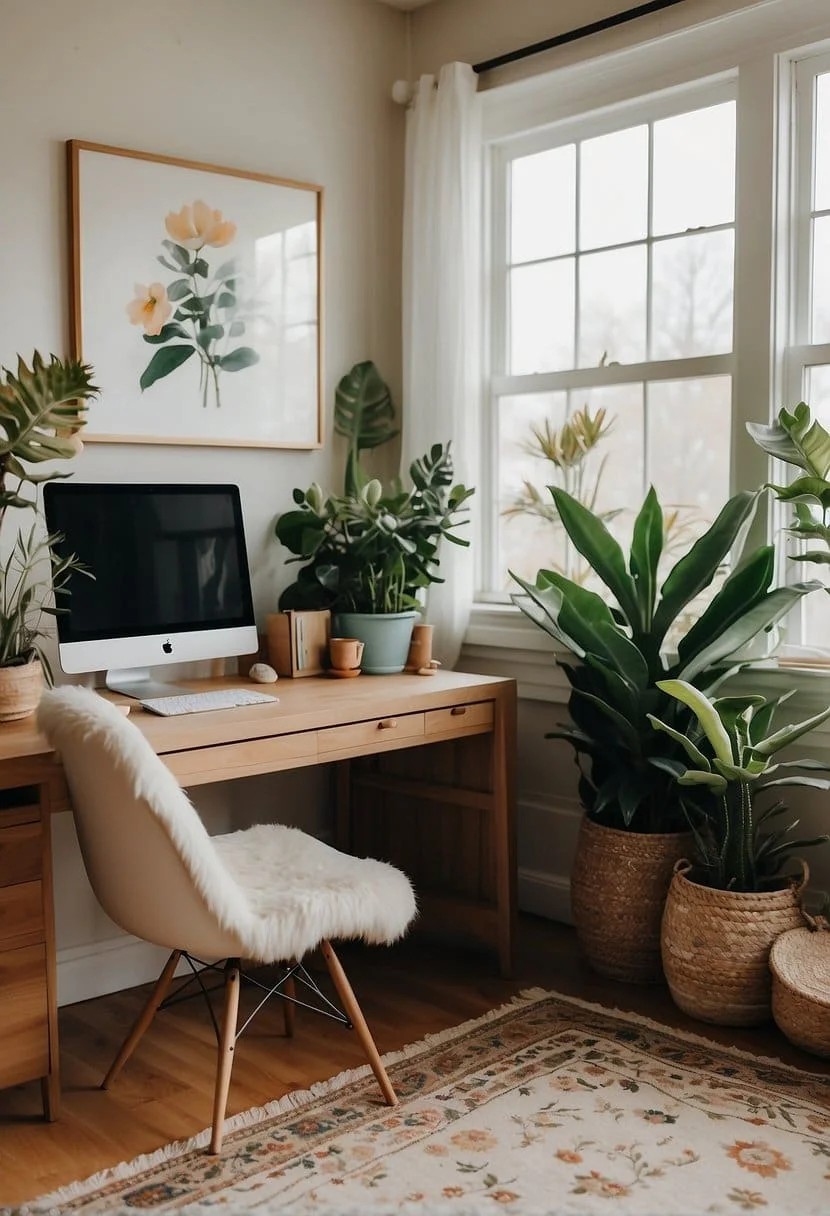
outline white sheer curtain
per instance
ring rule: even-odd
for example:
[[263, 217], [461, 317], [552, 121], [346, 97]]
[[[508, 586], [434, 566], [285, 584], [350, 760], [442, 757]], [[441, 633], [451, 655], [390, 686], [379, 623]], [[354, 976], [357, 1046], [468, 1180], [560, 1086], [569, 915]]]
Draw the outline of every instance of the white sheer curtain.
[[[403, 354], [402, 469], [436, 443], [451, 441], [456, 481], [470, 485], [478, 449], [480, 306], [481, 121], [476, 75], [468, 64], [454, 63], [442, 67], [437, 83], [432, 75], [420, 78], [407, 118], [403, 258]], [[455, 665], [469, 617], [474, 587], [472, 550], [443, 542], [438, 573], [447, 581], [429, 588], [426, 619], [435, 626], [433, 653], [446, 667]], [[472, 523], [460, 530], [472, 543]]]

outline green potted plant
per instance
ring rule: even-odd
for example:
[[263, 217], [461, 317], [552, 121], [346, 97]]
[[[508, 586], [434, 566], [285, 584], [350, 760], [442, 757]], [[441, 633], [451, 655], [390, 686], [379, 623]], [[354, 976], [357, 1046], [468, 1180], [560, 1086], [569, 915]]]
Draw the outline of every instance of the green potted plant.
[[[26, 465], [75, 457], [82, 446], [76, 433], [85, 423], [85, 402], [97, 392], [90, 367], [72, 359], [61, 360], [53, 354], [47, 363], [36, 351], [30, 367], [19, 358], [16, 373], [3, 369], [0, 375], [0, 530], [6, 522], [9, 508], [37, 512], [37, 500], [26, 491], [65, 473], [33, 473]], [[59, 558], [53, 548], [54, 537], [43, 534], [38, 519], [26, 529], [20, 527], [0, 566], [0, 722], [23, 718], [35, 710], [45, 677], [51, 683], [51, 672], [43, 651], [44, 619], [61, 611], [60, 598], [68, 593], [67, 582], [72, 571], [82, 569], [73, 557]]]
[[794, 504], [795, 520], [788, 531], [798, 539], [809, 543], [818, 542], [820, 546], [791, 554], [792, 560], [823, 565], [830, 564], [830, 525], [827, 520], [830, 509], [830, 435], [812, 416], [809, 406], [801, 401], [791, 412], [782, 407], [774, 424], [747, 423], [747, 430], [758, 445], [769, 455], [803, 471], [788, 485], [768, 484], [780, 501]]
[[343, 636], [357, 637], [365, 643], [361, 669], [371, 674], [387, 674], [404, 670], [413, 625], [421, 608], [421, 594], [430, 584], [442, 581], [438, 572], [440, 543], [444, 540], [466, 547], [469, 542], [454, 532], [465, 521], [458, 518], [473, 490], [454, 483], [450, 445], [437, 444], [409, 466], [411, 486], [405, 489], [398, 480], [386, 488], [378, 478], [368, 479], [360, 464], [360, 451], [386, 441], [393, 436], [391, 402], [373, 364], [358, 364], [338, 386], [335, 429], [349, 439], [344, 494], [324, 494], [318, 485], [292, 493], [297, 508], [281, 515], [275, 525], [276, 538], [303, 564], [296, 580], [280, 595], [280, 609], [330, 608], [334, 617], [334, 629]]
[[[772, 801], [760, 811], [758, 799], [765, 792], [795, 785], [830, 790], [830, 780], [803, 773], [828, 767], [810, 759], [773, 763], [773, 756], [830, 717], [830, 707], [806, 720], [772, 731], [773, 714], [790, 693], [768, 702], [763, 696], [732, 696], [712, 700], [684, 679], [658, 681], [659, 690], [693, 713], [695, 722], [687, 737], [678, 739], [686, 758], [663, 763], [682, 789], [706, 789], [713, 795], [708, 813], [696, 822], [694, 858], [677, 866], [666, 900], [662, 930], [662, 965], [674, 1000], [684, 1012], [707, 1021], [730, 1025], [755, 1025], [771, 1016], [771, 979], [768, 966], [769, 953], [776, 936], [801, 924], [799, 897], [804, 882], [784, 877], [787, 863], [806, 848], [828, 842], [829, 836], [797, 840], [789, 836], [798, 821], [781, 822], [788, 809], [782, 801]], [[653, 728], [676, 740], [676, 729], [651, 714]]]
[[[738, 563], [694, 623], [675, 639], [688, 605], [712, 583], [732, 549], [739, 548], [754, 514], [758, 493], [742, 492], [729, 499], [714, 522], [660, 580], [658, 570], [666, 533], [664, 514], [654, 489], [650, 489], [636, 517], [627, 556], [601, 518], [562, 489], [551, 487], [554, 503], [571, 542], [606, 589], [610, 600], [555, 571], [539, 570], [534, 584], [513, 576], [523, 589], [513, 597], [518, 606], [576, 662], [558, 659], [570, 684], [569, 721], [547, 736], [569, 742], [580, 770], [579, 793], [584, 810], [571, 879], [571, 903], [579, 942], [590, 964], [603, 974], [633, 982], [660, 978], [660, 918], [674, 863], [689, 850], [689, 822], [710, 811], [711, 793], [705, 786], [678, 787], [672, 763], [685, 758], [683, 740], [692, 712], [660, 688], [660, 681], [679, 678], [710, 694], [741, 664], [731, 658], [761, 631], [771, 628], [816, 582], [773, 589], [774, 547], [761, 546]], [[676, 734], [655, 730], [651, 717], [661, 718]]]

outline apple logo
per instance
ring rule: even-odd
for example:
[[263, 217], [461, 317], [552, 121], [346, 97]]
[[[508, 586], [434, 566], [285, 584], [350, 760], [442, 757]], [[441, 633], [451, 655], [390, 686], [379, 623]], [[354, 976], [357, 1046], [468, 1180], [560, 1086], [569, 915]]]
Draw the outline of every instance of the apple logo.
[[172, 642], [168, 639], [163, 643], [162, 647], [164, 654], [171, 654], [173, 651], [173, 647]]

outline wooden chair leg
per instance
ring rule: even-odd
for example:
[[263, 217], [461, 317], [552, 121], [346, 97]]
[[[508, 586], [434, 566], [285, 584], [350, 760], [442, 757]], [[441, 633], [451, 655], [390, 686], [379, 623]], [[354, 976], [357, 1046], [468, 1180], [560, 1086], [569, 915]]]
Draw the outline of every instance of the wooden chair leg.
[[329, 941], [322, 941], [320, 948], [334, 984], [347, 1015], [352, 1023], [388, 1106], [396, 1106], [398, 1101], [359, 1005], [344, 970]]
[[240, 988], [240, 959], [229, 959], [226, 964], [225, 973], [224, 1007], [218, 1056], [213, 1114], [212, 1133], [209, 1152], [215, 1154], [220, 1152], [223, 1138], [225, 1115], [233, 1062], [236, 1034]]
[[284, 1025], [285, 1035], [290, 1038], [294, 1036], [295, 1019], [296, 1007], [293, 1002], [296, 992], [295, 980], [293, 974], [283, 984], [282, 991], [288, 999], [283, 1000]]
[[165, 998], [181, 956], [181, 951], [173, 951], [167, 961], [145, 1006], [123, 1044], [101, 1085], [101, 1089], [108, 1089], [135, 1050], [144, 1034], [150, 1025], [159, 1006]]

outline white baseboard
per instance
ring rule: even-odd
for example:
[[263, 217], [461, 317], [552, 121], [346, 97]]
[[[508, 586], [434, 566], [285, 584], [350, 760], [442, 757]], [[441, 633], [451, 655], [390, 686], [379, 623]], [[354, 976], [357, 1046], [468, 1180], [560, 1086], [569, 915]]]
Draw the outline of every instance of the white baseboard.
[[520, 910], [544, 917], [561, 923], [572, 924], [570, 904], [570, 882], [568, 876], [521, 869], [518, 874], [518, 904]]
[[[157, 979], [170, 952], [124, 933], [117, 937], [59, 950], [57, 960], [58, 1005], [63, 1006], [136, 986]], [[176, 973], [185, 973], [188, 967], [183, 962]]]

